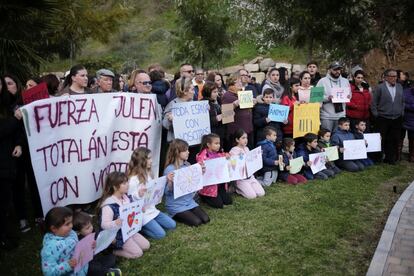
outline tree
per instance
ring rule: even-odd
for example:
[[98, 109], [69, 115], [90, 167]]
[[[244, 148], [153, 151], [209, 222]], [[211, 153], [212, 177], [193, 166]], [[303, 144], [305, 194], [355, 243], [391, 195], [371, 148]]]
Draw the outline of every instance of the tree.
[[173, 56], [175, 60], [182, 62], [188, 62], [202, 67], [209, 66], [216, 66], [220, 65], [232, 45], [232, 39], [229, 31], [232, 25], [229, 8], [229, 0], [220, 1], [216, 0], [175, 0], [175, 6], [178, 16], [177, 24], [178, 30], [173, 35], [172, 41], [173, 49]]

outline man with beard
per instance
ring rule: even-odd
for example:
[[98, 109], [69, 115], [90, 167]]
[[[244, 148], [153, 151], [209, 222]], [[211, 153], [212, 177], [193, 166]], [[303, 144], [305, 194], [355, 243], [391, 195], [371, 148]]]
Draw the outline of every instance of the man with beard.
[[[321, 128], [324, 128], [332, 132], [336, 130], [338, 125], [338, 119], [346, 116], [345, 113], [346, 103], [332, 103], [332, 97], [331, 93], [332, 89], [337, 88], [350, 91], [350, 86], [349, 81], [341, 76], [342, 65], [338, 62], [334, 62], [329, 66], [327, 75], [323, 78], [321, 78], [317, 84], [318, 87], [324, 87], [324, 97], [320, 111]], [[350, 98], [350, 94], [348, 97]]]

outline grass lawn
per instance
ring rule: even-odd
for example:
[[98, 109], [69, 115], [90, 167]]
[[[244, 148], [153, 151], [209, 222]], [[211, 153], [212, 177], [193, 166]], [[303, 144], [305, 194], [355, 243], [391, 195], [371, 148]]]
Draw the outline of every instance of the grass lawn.
[[[211, 219], [210, 224], [195, 228], [180, 225], [162, 241], [151, 241], [151, 249], [139, 260], [124, 260], [119, 264], [125, 275], [196, 275], [202, 274], [285, 275], [365, 275], [390, 210], [399, 196], [414, 178], [414, 166], [404, 161], [399, 166], [379, 165], [360, 173], [344, 173], [334, 179], [327, 181], [313, 181], [301, 186], [290, 186], [280, 183], [266, 189], [266, 196], [255, 200], [247, 200], [238, 196], [234, 197], [234, 204], [220, 211], [205, 207]], [[2, 252], [0, 259], [0, 275], [40, 275], [39, 256], [42, 237], [38, 231], [32, 231], [23, 235], [22, 244], [18, 249], [6, 254]], [[392, 192], [394, 184], [397, 188], [397, 193]]]

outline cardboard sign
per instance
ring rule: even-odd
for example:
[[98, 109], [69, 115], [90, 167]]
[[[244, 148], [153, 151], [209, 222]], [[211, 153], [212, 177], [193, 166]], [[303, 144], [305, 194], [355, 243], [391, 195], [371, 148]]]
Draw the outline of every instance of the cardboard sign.
[[303, 104], [299, 105], [295, 104], [294, 108], [293, 137], [294, 138], [303, 136], [307, 133], [312, 133], [317, 134], [319, 130], [320, 126], [320, 107], [319, 103], [311, 103], [307, 104]]
[[342, 87], [344, 88], [338, 87], [332, 87], [330, 91], [330, 95], [332, 96], [332, 103], [343, 103], [350, 102], [350, 98], [347, 97], [349, 97], [351, 92], [349, 87]]
[[325, 153], [319, 153], [309, 154], [309, 159], [312, 163], [310, 167], [311, 167], [312, 173], [315, 174], [325, 169], [326, 169], [325, 162], [326, 164], [326, 158], [324, 154]]
[[43, 82], [25, 91], [23, 91], [22, 96], [23, 104], [25, 105], [38, 100], [45, 99], [49, 98], [49, 95], [47, 85], [45, 82]]
[[327, 158], [328, 158], [328, 161], [334, 161], [339, 159], [338, 148], [337, 146], [334, 146], [330, 147], [324, 148], [324, 153]]
[[311, 89], [299, 89], [298, 92], [299, 101], [302, 102], [304, 102], [309, 103], [310, 101]]
[[142, 227], [143, 217], [142, 208], [144, 204], [144, 199], [138, 200], [124, 205], [120, 207], [120, 217], [122, 221], [122, 225], [121, 228], [123, 240], [125, 242], [132, 236], [140, 231]]
[[118, 227], [117, 229], [111, 229], [103, 230], [99, 233], [97, 238], [96, 241], [96, 245], [94, 254], [96, 255], [107, 248], [108, 248], [111, 243], [115, 240], [117, 232], [119, 231]]
[[289, 164], [290, 168], [289, 173], [292, 174], [296, 174], [300, 172], [304, 164], [303, 157], [304, 156], [301, 156], [294, 159], [289, 160]]
[[82, 204], [94, 201], [101, 196], [106, 176], [113, 171], [126, 172], [132, 151], [138, 147], [145, 147], [151, 150], [153, 158], [152, 169], [154, 175], [158, 175], [161, 137], [161, 109], [154, 94], [116, 93], [100, 93], [71, 96], [64, 96], [45, 99], [33, 102], [21, 108], [30, 150], [31, 158], [44, 214], [48, 212], [52, 207], [73, 204]]
[[191, 102], [174, 103], [172, 110], [173, 119], [174, 137], [184, 140], [190, 145], [195, 145], [200, 144], [202, 135], [211, 133], [210, 127], [210, 123], [209, 108], [208, 101], [189, 101]]
[[367, 151], [366, 147], [365, 140], [360, 139], [358, 140], [347, 140], [343, 141], [344, 150], [343, 155], [343, 159], [346, 160], [352, 160], [363, 159], [367, 158]]
[[224, 104], [221, 106], [222, 116], [222, 124], [226, 124], [234, 122], [234, 115], [235, 115], [234, 111], [234, 107], [232, 103], [228, 104]]
[[248, 178], [247, 177], [246, 164], [245, 158], [246, 159], [245, 155], [243, 154], [239, 154], [241, 155], [232, 155], [228, 160], [227, 166], [229, 171], [230, 178], [230, 182], [231, 181]]
[[246, 153], [246, 162], [247, 176], [249, 177], [259, 170], [263, 167], [262, 150], [261, 146], [258, 146], [258, 147]]
[[367, 152], [379, 152], [382, 150], [381, 145], [381, 138], [380, 133], [366, 133], [365, 135], [364, 133], [364, 138], [366, 141], [368, 145], [367, 146]]
[[75, 273], [78, 272], [93, 259], [94, 253], [93, 247], [94, 239], [94, 233], [91, 233], [79, 241], [76, 245], [72, 258], [77, 260], [77, 264], [74, 270]]
[[237, 92], [238, 94], [239, 105], [240, 109], [252, 108], [254, 104], [253, 103], [253, 93], [251, 90], [247, 90], [245, 91], [239, 91]]
[[289, 106], [276, 104], [270, 104], [269, 108], [268, 117], [271, 121], [279, 122], [283, 122], [287, 120], [289, 113]]
[[319, 103], [323, 101], [324, 95], [325, 90], [324, 87], [312, 87], [311, 89], [310, 98], [309, 102], [312, 103]]
[[206, 186], [215, 184], [226, 183], [230, 181], [230, 173], [227, 165], [228, 161], [225, 157], [220, 157], [222, 158], [216, 158], [204, 161], [205, 167], [205, 171], [203, 175], [203, 186]]
[[174, 171], [174, 199], [178, 198], [185, 195], [195, 192], [203, 188], [203, 182], [202, 169], [200, 164], [196, 163], [196, 164], [182, 168], [178, 170]]

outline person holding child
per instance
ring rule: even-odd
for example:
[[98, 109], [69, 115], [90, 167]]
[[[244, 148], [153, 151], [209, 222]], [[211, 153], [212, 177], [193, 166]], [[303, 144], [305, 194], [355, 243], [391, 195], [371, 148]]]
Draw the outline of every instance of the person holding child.
[[277, 180], [279, 168], [280, 165], [283, 166], [283, 164], [280, 164], [279, 155], [277, 150], [275, 146], [275, 143], [277, 139], [277, 134], [275, 129], [269, 126], [264, 128], [263, 132], [265, 136], [264, 140], [258, 142], [257, 146], [261, 146], [262, 151], [263, 167], [260, 171], [261, 176], [257, 177], [257, 179], [262, 186], [269, 186]]
[[132, 202], [132, 198], [127, 195], [128, 191], [128, 178], [124, 173], [118, 172], [112, 172], [107, 177], [102, 195], [97, 207], [99, 211], [99, 219], [101, 228], [105, 230], [108, 229], [119, 229], [117, 233], [114, 245], [114, 255], [129, 258], [138, 258], [142, 256], [144, 251], [149, 249], [150, 245], [149, 241], [139, 233], [136, 233], [124, 242], [123, 239], [121, 228], [123, 222], [120, 218], [120, 209], [122, 206]]
[[[222, 183], [220, 184], [215, 184], [203, 187], [198, 193], [201, 199], [210, 206], [214, 208], [222, 208], [226, 205], [231, 205], [233, 202], [232, 197], [230, 193], [228, 193], [228, 183]], [[202, 136], [201, 150], [197, 157], [197, 162], [201, 163], [207, 160], [213, 159], [215, 158], [226, 157], [226, 154], [221, 151], [220, 138], [217, 134], [213, 133]]]
[[195, 202], [194, 197], [195, 193], [190, 193], [174, 199], [174, 187], [173, 183], [174, 171], [191, 165], [187, 160], [189, 155], [189, 147], [188, 143], [180, 139], [174, 139], [171, 143], [167, 153], [166, 164], [163, 174], [167, 176], [167, 184], [165, 190], [165, 207], [169, 215], [175, 220], [191, 226], [199, 226], [202, 224], [207, 224], [210, 220], [210, 219], [206, 212]]
[[[151, 152], [148, 148], [140, 147], [134, 150], [128, 165], [128, 171], [129, 185], [128, 194], [131, 195], [134, 200], [139, 200], [146, 197], [147, 190], [147, 186], [150, 181], [154, 179], [152, 171], [152, 157]], [[166, 235], [166, 230], [172, 230], [176, 228], [176, 222], [167, 215], [157, 209], [152, 203], [151, 205], [144, 205], [143, 212], [143, 224], [141, 232], [146, 236], [155, 239], [163, 239]]]

